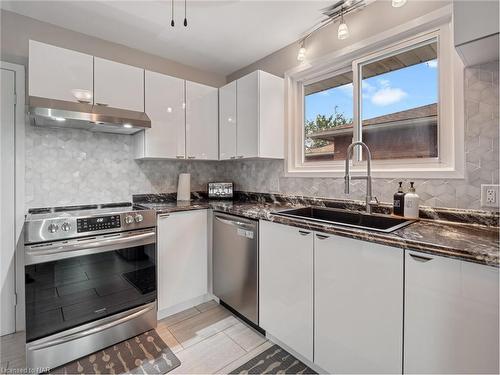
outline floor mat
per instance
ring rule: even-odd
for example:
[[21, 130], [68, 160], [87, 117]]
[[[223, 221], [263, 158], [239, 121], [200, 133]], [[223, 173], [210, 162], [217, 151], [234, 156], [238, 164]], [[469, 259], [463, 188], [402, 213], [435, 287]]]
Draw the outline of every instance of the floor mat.
[[165, 374], [177, 367], [181, 364], [180, 360], [174, 355], [170, 349], [159, 336], [155, 330], [151, 330], [140, 335], [112, 346], [105, 349], [56, 368], [49, 372], [53, 374], [120, 374], [124, 373], [137, 374]]
[[273, 346], [255, 357], [235, 370], [230, 373], [232, 374], [294, 374], [317, 374], [317, 373], [292, 355], [277, 345], [273, 345]]

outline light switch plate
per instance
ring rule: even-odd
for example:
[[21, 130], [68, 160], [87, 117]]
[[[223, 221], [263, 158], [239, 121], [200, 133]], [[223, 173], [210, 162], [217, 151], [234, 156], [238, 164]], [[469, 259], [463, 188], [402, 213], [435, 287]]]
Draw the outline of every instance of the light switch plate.
[[481, 206], [484, 207], [499, 207], [499, 190], [500, 185], [488, 184], [482, 184], [481, 187]]

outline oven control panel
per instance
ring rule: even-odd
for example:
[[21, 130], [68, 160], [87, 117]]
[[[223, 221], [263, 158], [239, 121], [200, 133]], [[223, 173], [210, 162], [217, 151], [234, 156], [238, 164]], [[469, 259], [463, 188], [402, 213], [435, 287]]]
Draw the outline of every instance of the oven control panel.
[[77, 231], [78, 233], [95, 231], [99, 231], [108, 229], [119, 228], [121, 227], [120, 215], [111, 215], [109, 216], [93, 217], [87, 218], [83, 218], [77, 219]]

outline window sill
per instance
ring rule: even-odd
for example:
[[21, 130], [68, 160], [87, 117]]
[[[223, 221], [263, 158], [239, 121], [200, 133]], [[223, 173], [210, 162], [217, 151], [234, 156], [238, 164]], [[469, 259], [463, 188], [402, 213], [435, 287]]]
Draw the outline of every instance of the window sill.
[[[464, 179], [464, 170], [445, 166], [411, 167], [400, 167], [382, 168], [372, 166], [372, 178], [392, 178], [425, 179]], [[344, 167], [332, 169], [311, 168], [302, 168], [287, 168], [284, 174], [285, 177], [321, 178], [344, 178]], [[366, 166], [362, 167], [351, 167], [351, 175], [366, 175]]]

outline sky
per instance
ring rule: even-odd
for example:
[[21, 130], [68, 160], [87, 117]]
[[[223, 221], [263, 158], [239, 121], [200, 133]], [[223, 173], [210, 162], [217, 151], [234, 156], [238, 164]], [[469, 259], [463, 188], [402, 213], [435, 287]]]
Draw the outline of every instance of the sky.
[[[368, 119], [437, 102], [438, 86], [438, 79], [437, 60], [422, 63], [362, 80], [362, 119]], [[348, 118], [353, 118], [353, 90], [352, 83], [306, 96], [305, 101], [305, 116], [307, 120], [314, 120], [318, 114], [329, 115], [334, 114], [337, 105], [337, 111], [342, 113]]]

